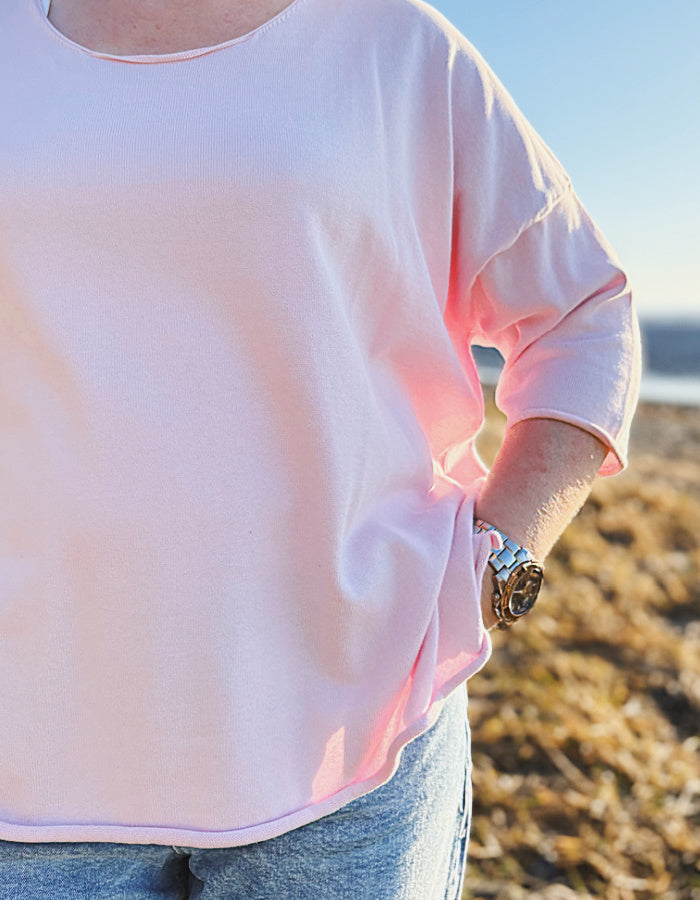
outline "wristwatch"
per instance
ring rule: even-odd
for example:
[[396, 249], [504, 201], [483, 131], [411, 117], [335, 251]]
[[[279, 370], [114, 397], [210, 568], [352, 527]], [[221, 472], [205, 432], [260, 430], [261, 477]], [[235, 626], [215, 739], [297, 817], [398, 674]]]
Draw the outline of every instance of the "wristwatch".
[[531, 610], [537, 598], [543, 580], [543, 567], [528, 550], [520, 546], [492, 525], [477, 518], [474, 522], [474, 533], [494, 532], [500, 538], [501, 548], [491, 550], [488, 561], [491, 570], [493, 586], [492, 609], [498, 621], [498, 629], [505, 629]]

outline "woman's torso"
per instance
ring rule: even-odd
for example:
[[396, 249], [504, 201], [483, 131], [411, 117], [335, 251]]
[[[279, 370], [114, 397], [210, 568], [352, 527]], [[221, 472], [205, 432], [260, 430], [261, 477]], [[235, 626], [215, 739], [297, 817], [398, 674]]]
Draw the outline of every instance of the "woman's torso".
[[490, 651], [479, 615], [477, 587], [485, 561], [471, 530], [471, 496], [435, 462], [480, 422], [476, 370], [466, 380], [443, 324], [451, 251], [452, 163], [447, 102], [449, 40], [410, 0], [296, 0], [269, 24], [203, 51], [142, 55], [97, 53], [71, 39], [46, 19], [41, 0], [1, 0], [0, 7], [0, 569], [0, 837], [18, 840], [98, 840], [218, 846], [267, 839], [334, 810], [390, 775], [401, 747], [436, 715], [442, 688], [480, 668]]

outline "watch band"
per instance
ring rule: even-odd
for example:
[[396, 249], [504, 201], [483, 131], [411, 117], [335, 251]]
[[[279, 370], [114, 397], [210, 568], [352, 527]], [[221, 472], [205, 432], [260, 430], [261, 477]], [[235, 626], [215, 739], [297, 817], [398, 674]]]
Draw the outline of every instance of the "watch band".
[[542, 581], [543, 567], [528, 550], [519, 545], [494, 526], [480, 519], [474, 519], [474, 533], [494, 532], [500, 537], [501, 548], [491, 550], [488, 562], [492, 572], [493, 589], [492, 600], [492, 609], [498, 621], [498, 628], [504, 630], [530, 610], [536, 601]]

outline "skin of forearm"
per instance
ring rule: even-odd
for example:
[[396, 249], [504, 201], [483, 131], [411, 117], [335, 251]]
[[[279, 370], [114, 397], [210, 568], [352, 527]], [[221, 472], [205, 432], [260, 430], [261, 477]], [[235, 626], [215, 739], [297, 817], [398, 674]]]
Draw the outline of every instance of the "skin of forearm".
[[[499, 529], [542, 561], [588, 497], [597, 473], [608, 451], [607, 447], [589, 432], [562, 421], [544, 418], [531, 418], [517, 423], [508, 430], [488, 476], [475, 502], [475, 515]], [[491, 628], [496, 622], [491, 606], [490, 578], [485, 578], [481, 601], [486, 628]]]

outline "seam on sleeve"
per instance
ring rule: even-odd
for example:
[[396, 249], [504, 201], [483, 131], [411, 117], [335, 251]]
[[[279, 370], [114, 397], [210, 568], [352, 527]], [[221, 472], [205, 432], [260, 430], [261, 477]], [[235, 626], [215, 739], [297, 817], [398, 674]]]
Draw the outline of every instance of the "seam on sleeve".
[[[474, 276], [472, 284], [476, 282], [489, 265], [500, 255], [509, 251], [528, 230], [545, 219], [565, 198], [572, 195], [576, 198], [571, 181], [567, 180], [564, 189], [559, 193], [551, 197], [547, 204], [532, 218], [526, 221], [517, 232], [511, 241], [492, 253], [485, 261]], [[495, 346], [486, 335], [480, 332], [472, 332], [472, 338], [477, 338], [471, 342], [486, 346]], [[482, 283], [481, 289], [493, 305], [493, 298]], [[582, 302], [588, 298], [582, 298]]]
[[[591, 300], [603, 298], [606, 293], [610, 295], [607, 299], [611, 299], [619, 294], [630, 290], [627, 273], [611, 259], [611, 266], [617, 273], [598, 289], [579, 298], [575, 305], [563, 311], [561, 315], [545, 330], [540, 333], [529, 343], [523, 347], [515, 354], [504, 357], [505, 361], [504, 370], [511, 368], [526, 351], [536, 342], [547, 336], [557, 328], [583, 305]], [[542, 220], [546, 214], [542, 214], [526, 228], [522, 229], [518, 236], [519, 237], [530, 228]], [[494, 304], [494, 299], [482, 283], [481, 289], [488, 298], [490, 303]], [[517, 240], [494, 256], [492, 260], [502, 252], [506, 252]], [[557, 201], [550, 206], [550, 211], [562, 200], [560, 196]], [[487, 339], [485, 335], [480, 334], [478, 336]]]
[[525, 222], [517, 232], [510, 242], [501, 247], [488, 257], [475, 276], [475, 281], [479, 276], [497, 256], [508, 251], [515, 245], [522, 235], [549, 215], [562, 201], [566, 197], [574, 194], [572, 183], [568, 178], [562, 190], [557, 194], [552, 196], [541, 210], [533, 217]]

